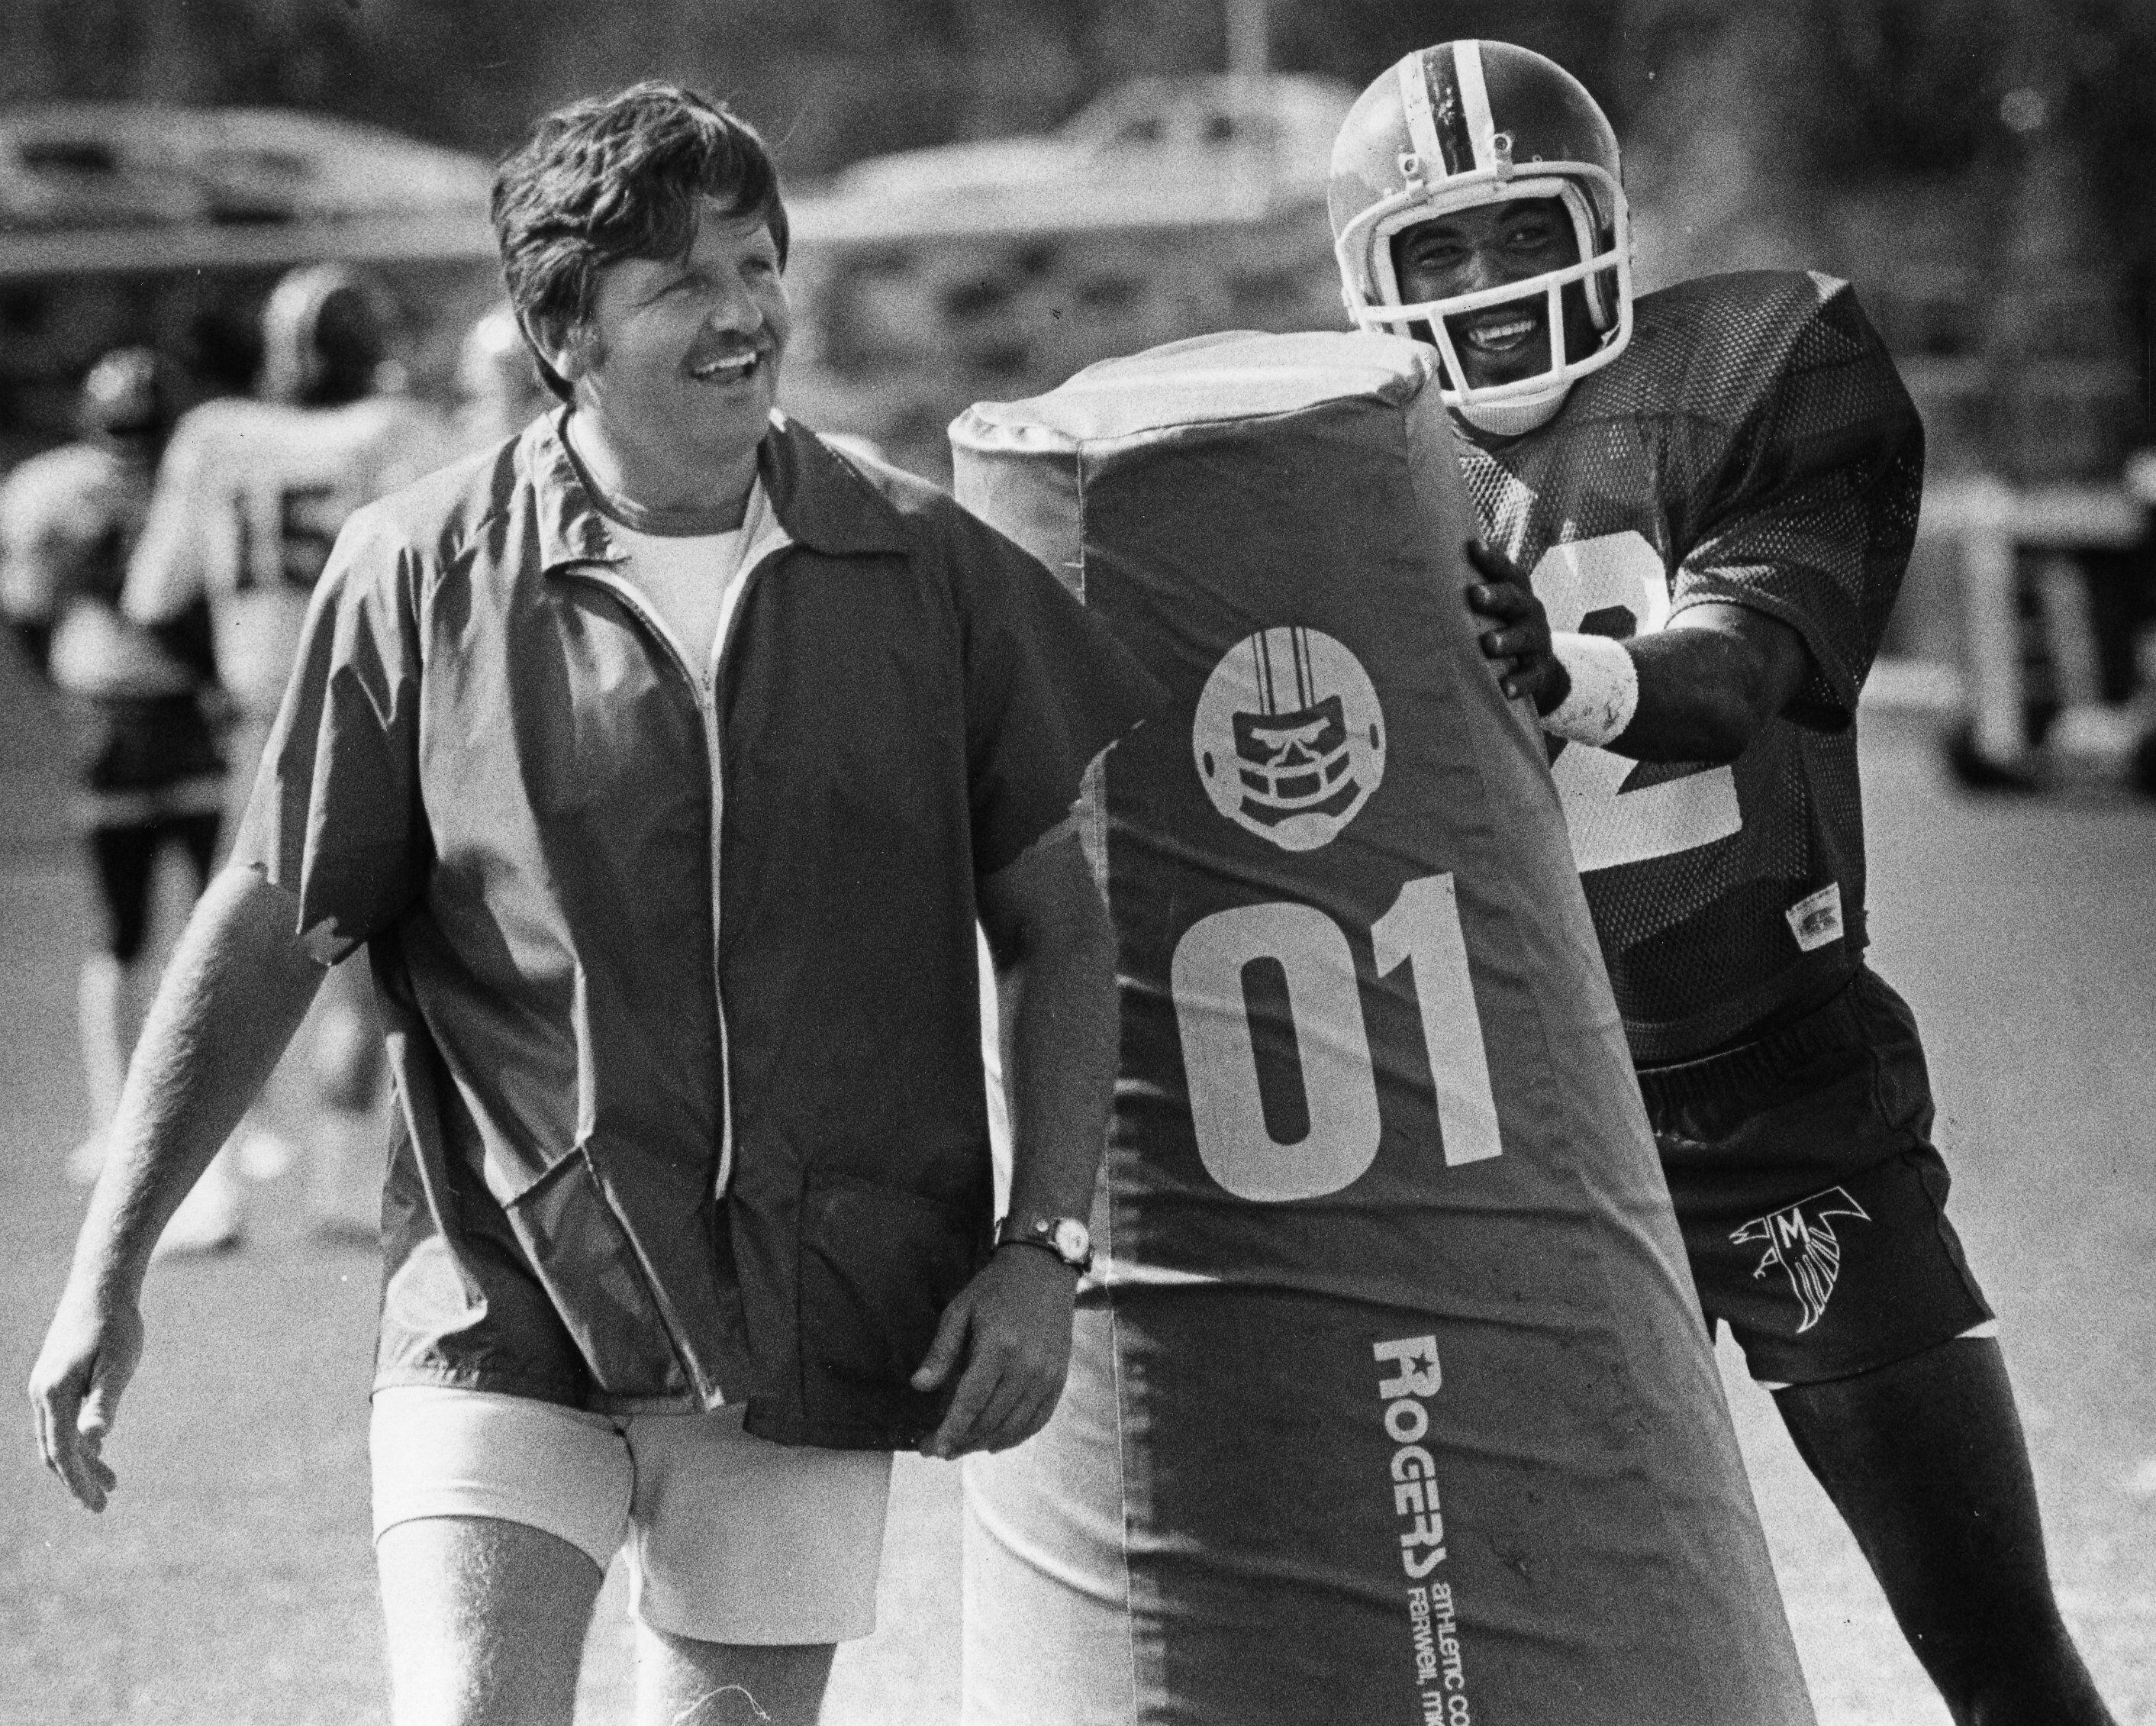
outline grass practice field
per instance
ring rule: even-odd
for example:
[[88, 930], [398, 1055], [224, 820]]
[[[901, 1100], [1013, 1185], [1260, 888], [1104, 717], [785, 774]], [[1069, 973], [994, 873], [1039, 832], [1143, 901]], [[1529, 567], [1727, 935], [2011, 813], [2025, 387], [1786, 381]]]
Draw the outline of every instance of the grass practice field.
[[[2052, 1564], [2067, 1616], [2122, 1723], [2156, 1726], [2156, 807], [1963, 799], [1945, 789], [1921, 727], [1886, 717], [1866, 723], [1874, 962], [1913, 1003], [1927, 1030], [1961, 1232], [2004, 1323], [2047, 1517]], [[292, 1176], [254, 1189], [246, 1246], [218, 1260], [162, 1265], [146, 1290], [150, 1349], [108, 1451], [122, 1483], [102, 1518], [77, 1511], [38, 1463], [23, 1403], [0, 1446], [0, 1722], [51, 1726], [352, 1726], [384, 1720], [382, 1664], [368, 1544], [364, 1430], [377, 1270], [371, 1253], [311, 1240]], [[64, 826], [64, 755], [52, 712], [8, 659], [0, 683], [0, 1383], [18, 1395], [61, 1280], [82, 1199], [60, 1169], [84, 1125], [72, 1032], [75, 963], [93, 926], [90, 894]], [[1765, 1396], [1730, 1372], [1731, 1399], [1823, 1726], [1941, 1726], [1947, 1718], [1902, 1643], [1856, 1549], [1796, 1460]], [[825, 1718], [835, 1726], [942, 1726], [957, 1718], [957, 1477], [950, 1467], [901, 1456], [882, 1580], [883, 1629], [843, 1652]], [[627, 1720], [630, 1646], [618, 1573], [592, 1631], [583, 1719]]]

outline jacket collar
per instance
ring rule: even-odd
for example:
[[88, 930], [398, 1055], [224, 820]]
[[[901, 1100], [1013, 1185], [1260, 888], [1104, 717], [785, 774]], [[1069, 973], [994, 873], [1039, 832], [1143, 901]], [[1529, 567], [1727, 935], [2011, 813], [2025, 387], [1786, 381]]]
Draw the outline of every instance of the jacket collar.
[[523, 432], [519, 454], [533, 489], [542, 572], [578, 562], [617, 562], [624, 557], [607, 534], [604, 521], [567, 449], [562, 426], [569, 410], [564, 406], [536, 419]]
[[772, 425], [759, 449], [759, 468], [779, 523], [793, 538], [820, 552], [839, 556], [906, 552], [911, 545], [897, 511], [847, 460], [783, 412], [773, 410]]
[[[758, 452], [759, 472], [778, 524], [790, 538], [817, 552], [836, 556], [906, 552], [911, 546], [898, 512], [845, 460], [790, 418], [776, 410]], [[603, 518], [567, 451], [562, 430], [567, 408], [541, 416], [522, 434], [521, 457], [533, 488], [542, 570], [581, 562], [619, 562], [624, 556], [608, 535]]]

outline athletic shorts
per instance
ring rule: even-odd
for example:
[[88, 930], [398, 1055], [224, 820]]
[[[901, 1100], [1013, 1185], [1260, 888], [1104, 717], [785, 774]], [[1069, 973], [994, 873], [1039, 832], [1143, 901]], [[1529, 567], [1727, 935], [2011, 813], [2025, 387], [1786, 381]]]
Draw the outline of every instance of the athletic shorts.
[[401, 1523], [432, 1517], [490, 1517], [535, 1527], [580, 1548], [601, 1569], [626, 1545], [634, 1612], [653, 1628], [696, 1640], [752, 1645], [828, 1644], [872, 1632], [891, 1460], [888, 1453], [784, 1446], [743, 1434], [739, 1408], [701, 1414], [601, 1415], [524, 1397], [447, 1386], [396, 1386], [374, 1393], [371, 1443], [375, 1539]]
[[1912, 1356], [1958, 1336], [1995, 1334], [1995, 1318], [1970, 1271], [1945, 1209], [1950, 1176], [1929, 1138], [1934, 1109], [1917, 1029], [1912, 1010], [1881, 979], [1862, 968], [1840, 992], [1809, 1015], [1759, 1040], [1701, 1060], [1640, 1070], [1641, 1086], [1708, 1327], [1725, 1323], [1744, 1352], [1751, 1376], [1774, 1387], [1845, 1378]]

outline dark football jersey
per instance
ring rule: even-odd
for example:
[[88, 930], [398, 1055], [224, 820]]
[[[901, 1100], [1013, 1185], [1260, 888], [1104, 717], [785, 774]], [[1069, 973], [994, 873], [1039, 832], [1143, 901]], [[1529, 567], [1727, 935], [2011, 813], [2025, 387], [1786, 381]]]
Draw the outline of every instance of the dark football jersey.
[[1466, 478], [1488, 539], [1527, 570], [1555, 629], [1625, 637], [1659, 629], [1691, 605], [1732, 602], [1779, 619], [1804, 638], [1813, 669], [1797, 701], [1732, 764], [1650, 763], [1557, 739], [1553, 768], [1634, 1058], [1654, 1063], [1702, 1053], [1824, 998], [1854, 968], [1864, 943], [1865, 865], [1853, 712], [1913, 543], [1922, 483], [1922, 428], [1890, 359], [1847, 285], [1818, 274], [1752, 273], [1697, 280], [1642, 297], [1627, 352], [1577, 386], [1555, 419], [1524, 437], [1460, 444]]

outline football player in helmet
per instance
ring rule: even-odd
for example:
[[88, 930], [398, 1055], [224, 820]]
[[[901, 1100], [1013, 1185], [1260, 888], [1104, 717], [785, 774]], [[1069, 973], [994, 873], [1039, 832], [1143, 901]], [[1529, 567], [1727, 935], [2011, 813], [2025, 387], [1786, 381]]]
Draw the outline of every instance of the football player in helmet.
[[[28, 657], [67, 698], [82, 732], [80, 809], [105, 922], [105, 942], [85, 957], [80, 979], [77, 1025], [94, 1128], [69, 1163], [77, 1179], [94, 1179], [146, 996], [146, 947], [156, 857], [168, 841], [183, 849], [200, 886], [206, 882], [218, 838], [223, 763], [202, 698], [208, 676], [206, 638], [198, 609], [179, 619], [177, 655], [121, 617], [118, 606], [127, 557], [141, 530], [157, 458], [177, 413], [172, 372], [152, 350], [131, 347], [108, 353], [87, 372], [79, 397], [80, 441], [24, 461], [0, 488], [0, 605]], [[183, 1229], [167, 1236], [171, 1246], [221, 1245], [214, 1236], [195, 1240]]]
[[1922, 427], [1890, 360], [1846, 284], [1815, 274], [1753, 273], [1694, 280], [1634, 300], [1626, 208], [1614, 131], [1586, 89], [1548, 59], [1502, 42], [1460, 40], [1409, 54], [1363, 92], [1337, 135], [1328, 198], [1347, 304], [1358, 325], [1432, 343], [1485, 537], [1467, 552], [1485, 581], [1467, 589], [1497, 676], [1540, 713], [1584, 884], [1706, 1312], [1731, 1328], [1808, 1461], [1853, 1529], [1913, 1647], [1958, 1722], [2108, 1721], [2052, 1598], [2028, 1461], [1994, 1320], [1943, 1211], [1948, 1174], [1928, 1138], [1933, 1109], [1913, 1016], [1864, 963], [1864, 867], [1853, 715], [1912, 544], [1922, 478]]
[[520, 434], [532, 419], [554, 404], [554, 399], [540, 378], [511, 306], [505, 303], [491, 308], [473, 322], [459, 348], [455, 382], [459, 396], [454, 434], [459, 448], [470, 452], [489, 448]]
[[[124, 602], [128, 616], [161, 636], [207, 604], [217, 673], [235, 709], [227, 805], [234, 829], [250, 794], [267, 732], [282, 698], [314, 584], [346, 518], [358, 508], [427, 472], [453, 454], [438, 414], [394, 391], [395, 315], [385, 290], [362, 271], [324, 263], [292, 270], [275, 285], [263, 309], [259, 399], [216, 399], [192, 410], [174, 429], [140, 542], [128, 567]], [[361, 967], [341, 966], [321, 993], [304, 1045], [307, 1071], [305, 1137], [313, 1210], [324, 1233], [372, 1238], [386, 1124], [379, 1043], [368, 986]], [[254, 1172], [272, 1174], [295, 1153], [258, 1120], [240, 1136]], [[238, 1188], [221, 1158], [189, 1197], [188, 1205], [221, 1205], [237, 1228]]]

